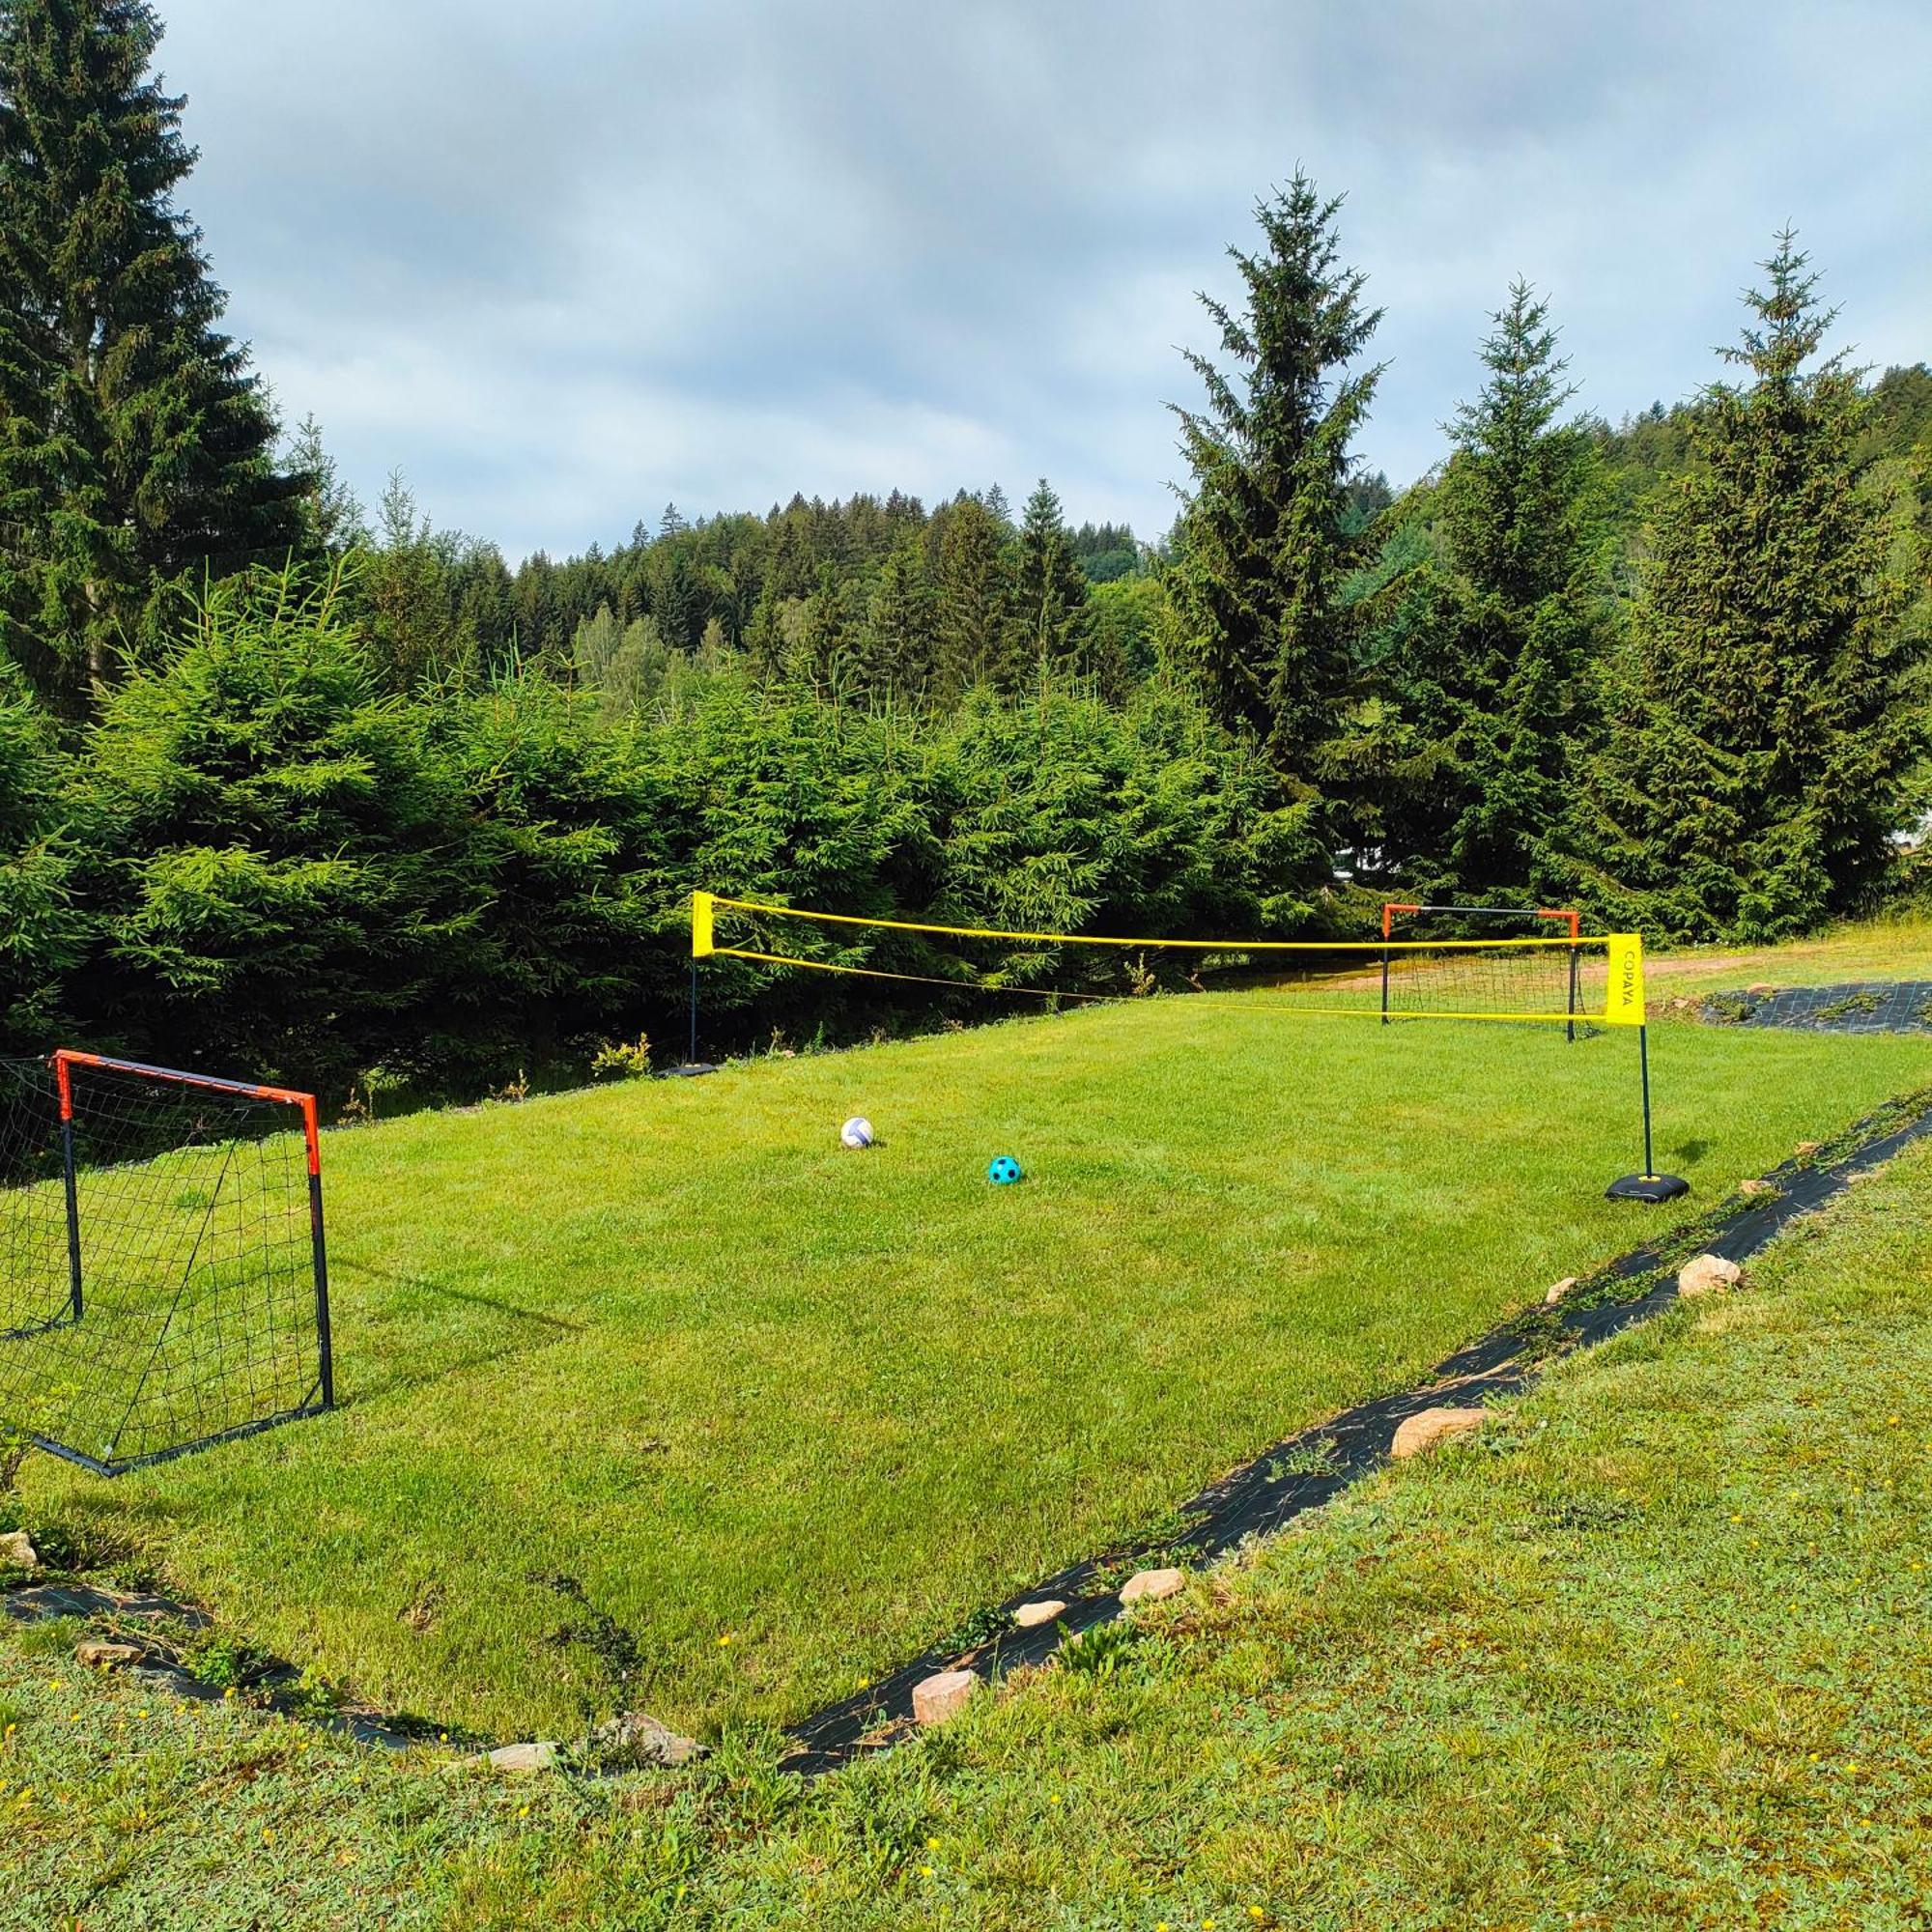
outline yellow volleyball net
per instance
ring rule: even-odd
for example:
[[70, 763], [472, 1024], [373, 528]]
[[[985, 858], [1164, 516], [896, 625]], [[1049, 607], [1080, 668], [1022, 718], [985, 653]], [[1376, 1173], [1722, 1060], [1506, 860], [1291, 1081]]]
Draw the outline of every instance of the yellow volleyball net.
[[1653, 1173], [1643, 943], [1639, 934], [1585, 935], [1567, 912], [1568, 931], [1513, 937], [1395, 939], [1354, 941], [1115, 935], [957, 923], [815, 909], [698, 892], [691, 899], [691, 1065], [696, 1069], [700, 962], [728, 960], [760, 977], [838, 976], [890, 997], [949, 1014], [970, 1007], [1055, 1008], [1124, 1001], [1163, 994], [1239, 1001], [1243, 1009], [1396, 1024], [1433, 1020], [1562, 1026], [1573, 1040], [1604, 1027], [1635, 1030], [1642, 1091], [1644, 1172], [1621, 1178], [1608, 1191], [1616, 1198], [1663, 1201], [1685, 1191], [1684, 1181]]
[[1437, 1019], [1540, 1024], [1641, 1026], [1644, 1019], [1642, 940], [1636, 934], [1364, 941], [1179, 938], [1053, 932], [853, 915], [699, 893], [692, 904], [692, 958], [734, 959], [779, 973], [817, 973], [926, 988], [933, 995], [1071, 1004], [1129, 999], [1160, 991], [1196, 994], [1237, 993], [1249, 1004], [1277, 1005], [1312, 1014], [1382, 1020]]

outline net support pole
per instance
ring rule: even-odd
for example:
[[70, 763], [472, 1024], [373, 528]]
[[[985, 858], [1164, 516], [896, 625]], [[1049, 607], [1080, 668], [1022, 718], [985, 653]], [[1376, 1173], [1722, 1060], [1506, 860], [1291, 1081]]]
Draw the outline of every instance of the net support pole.
[[55, 1064], [59, 1102], [66, 1216], [71, 1315], [76, 1324], [82, 1320], [84, 1303], [77, 1195], [76, 1156], [71, 1071], [68, 1062], [57, 1054]]
[[689, 1043], [687, 1065], [697, 1065], [698, 1007], [699, 994], [697, 958], [694, 956], [690, 965], [689, 1001]]
[[[1577, 946], [1573, 943], [1569, 955], [1568, 1011], [1571, 1017], [1566, 1025], [1566, 1039], [1574, 1044], [1576, 1037], [1575, 1016], [1577, 1010], [1578, 993], [1579, 955]], [[1645, 1160], [1648, 1167], [1648, 1152]]]
[[1398, 908], [1392, 903], [1384, 902], [1381, 911], [1382, 949], [1380, 958], [1380, 1024], [1385, 1027], [1389, 1024], [1390, 966], [1390, 941], [1392, 933], [1392, 916]]
[[1689, 1183], [1679, 1177], [1658, 1173], [1655, 1166], [1651, 1091], [1648, 1056], [1647, 1011], [1644, 997], [1641, 935], [1624, 934], [1609, 937], [1609, 972], [1605, 1012], [1606, 1025], [1634, 1027], [1637, 1031], [1643, 1150], [1643, 1171], [1616, 1179], [1606, 1190], [1606, 1198], [1660, 1205], [1689, 1193]]
[[1654, 1161], [1652, 1110], [1647, 1045], [1647, 1024], [1638, 1027], [1643, 1149], [1642, 1177], [1648, 1180], [1657, 1179]]
[[332, 1347], [320, 1156], [318, 1108], [314, 1096], [304, 1096], [302, 1109], [307, 1169], [316, 1313], [319, 1405], [326, 1409], [334, 1407]]

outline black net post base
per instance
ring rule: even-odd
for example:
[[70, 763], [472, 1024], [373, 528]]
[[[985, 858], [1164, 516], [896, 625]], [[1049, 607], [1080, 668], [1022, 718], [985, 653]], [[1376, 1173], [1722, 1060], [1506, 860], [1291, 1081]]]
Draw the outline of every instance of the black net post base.
[[111, 1476], [332, 1407], [333, 1388], [316, 1100], [307, 1094], [63, 1050], [46, 1061], [0, 1065], [0, 1428], [93, 1472]]
[[1628, 1175], [1615, 1179], [1605, 1190], [1606, 1199], [1633, 1201], [1653, 1205], [1659, 1205], [1690, 1193], [1690, 1182], [1679, 1177], [1662, 1174], [1648, 1175]]

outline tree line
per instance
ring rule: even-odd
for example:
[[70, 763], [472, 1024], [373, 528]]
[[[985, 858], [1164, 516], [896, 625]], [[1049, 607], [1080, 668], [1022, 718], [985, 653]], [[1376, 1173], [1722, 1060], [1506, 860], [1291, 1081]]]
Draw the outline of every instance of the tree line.
[[[492, 543], [434, 527], [397, 476], [370, 514], [342, 483], [312, 417], [284, 436], [177, 194], [193, 166], [182, 108], [151, 76], [161, 25], [145, 0], [0, 0], [0, 999], [10, 1046], [41, 1051], [56, 1035], [331, 1083], [481, 1083], [672, 1022], [691, 888], [978, 923], [1362, 937], [1382, 898], [1565, 902], [1661, 938], [1775, 939], [1918, 889], [1909, 836], [1926, 811], [1932, 376], [1921, 363], [1873, 381], [1831, 351], [1834, 319], [1793, 235], [1776, 237], [1727, 363], [1695, 398], [1610, 424], [1580, 410], [1548, 298], [1521, 280], [1504, 293], [1435, 469], [1399, 493], [1358, 458], [1378, 389], [1378, 310], [1344, 255], [1340, 202], [1300, 174], [1261, 201], [1227, 300], [1203, 297], [1211, 340], [1187, 357], [1197, 400], [1173, 407], [1189, 482], [1173, 528], [1148, 543], [1122, 526], [1070, 525], [1044, 479], [1017, 509], [992, 485], [927, 506], [902, 492], [688, 519], [673, 505], [613, 548], [509, 564]], [[748, 967], [718, 981], [740, 1029], [836, 1020], [824, 990]]]

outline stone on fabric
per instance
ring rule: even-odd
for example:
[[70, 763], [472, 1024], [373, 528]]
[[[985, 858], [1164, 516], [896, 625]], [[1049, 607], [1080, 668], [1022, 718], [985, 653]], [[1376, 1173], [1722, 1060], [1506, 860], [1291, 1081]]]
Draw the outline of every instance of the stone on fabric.
[[1032, 1628], [1052, 1622], [1065, 1613], [1067, 1605], [1062, 1599], [1043, 1599], [1020, 1605], [1012, 1612], [1013, 1623], [1020, 1628]]
[[1751, 1198], [1775, 1195], [1778, 1191], [1773, 1182], [1760, 1178], [1748, 1178], [1739, 1183], [1739, 1192], [1747, 1198]]
[[1157, 1601], [1177, 1594], [1184, 1587], [1185, 1576], [1181, 1569], [1169, 1567], [1141, 1571], [1130, 1577], [1121, 1588], [1120, 1599], [1123, 1605], [1145, 1601]]
[[26, 1531], [17, 1530], [0, 1535], [0, 1568], [15, 1568], [31, 1572], [39, 1568], [41, 1560]]
[[937, 1673], [923, 1680], [914, 1687], [912, 1698], [914, 1719], [920, 1725], [933, 1725], [943, 1722], [957, 1714], [980, 1688], [980, 1681], [975, 1670], [956, 1669]]
[[1551, 1286], [1547, 1292], [1545, 1299], [1546, 1306], [1553, 1306], [1564, 1300], [1578, 1285], [1579, 1278], [1572, 1276], [1563, 1278]]
[[73, 1653], [76, 1663], [86, 1668], [106, 1669], [119, 1669], [141, 1662], [145, 1654], [141, 1647], [131, 1643], [90, 1640], [77, 1644]]
[[1802, 1141], [1796, 1145], [1795, 1153], [1801, 1156], [1808, 1156], [1819, 1151], [1823, 1144], [1816, 1141]]
[[1401, 1460], [1428, 1451], [1443, 1441], [1478, 1430], [1486, 1421], [1486, 1412], [1482, 1407], [1460, 1406], [1435, 1406], [1409, 1416], [1397, 1429], [1389, 1452], [1392, 1459]]
[[592, 1745], [603, 1754], [621, 1757], [633, 1764], [677, 1767], [704, 1754], [704, 1747], [692, 1739], [681, 1735], [643, 1712], [626, 1712], [600, 1724], [592, 1734]]
[[496, 1770], [516, 1775], [531, 1774], [554, 1768], [558, 1761], [559, 1746], [552, 1741], [529, 1741], [493, 1749], [481, 1760]]
[[1742, 1279], [1742, 1269], [1736, 1262], [1707, 1252], [1696, 1257], [1683, 1266], [1676, 1279], [1680, 1296], [1692, 1297], [1734, 1286]]

